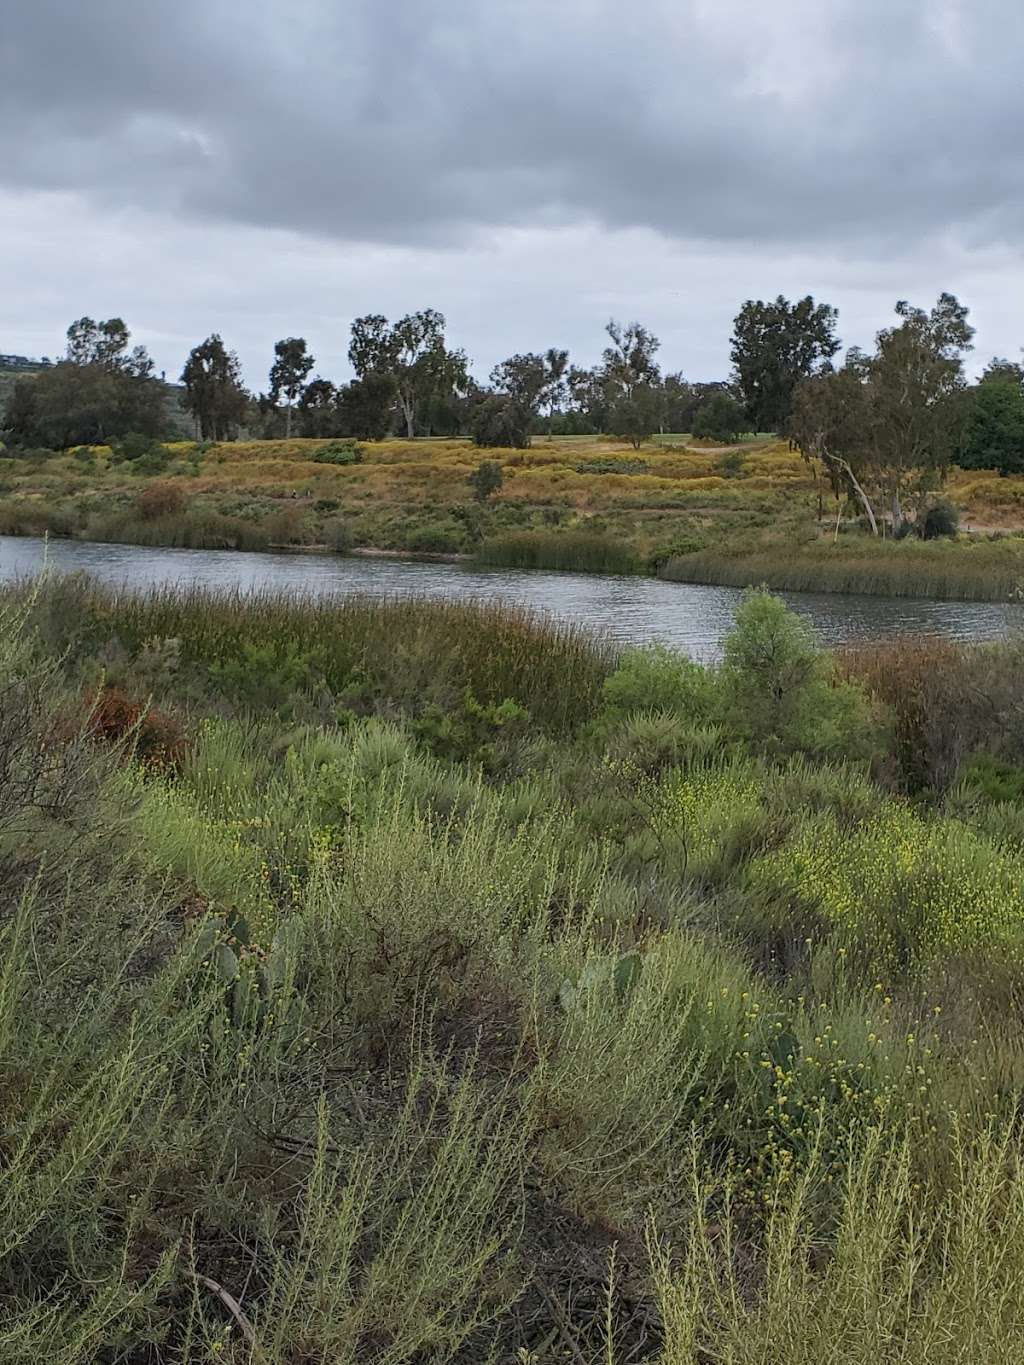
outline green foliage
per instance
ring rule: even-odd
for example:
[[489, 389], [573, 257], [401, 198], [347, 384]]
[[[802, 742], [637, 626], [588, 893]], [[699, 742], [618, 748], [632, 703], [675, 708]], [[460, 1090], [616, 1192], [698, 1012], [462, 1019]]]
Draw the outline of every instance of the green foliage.
[[802, 751], [828, 757], [868, 756], [872, 746], [872, 724], [867, 702], [857, 687], [832, 678], [829, 660], [818, 651], [808, 626], [779, 599], [760, 589], [749, 593], [737, 611], [735, 627], [726, 640], [722, 679], [725, 695], [724, 712], [729, 728], [769, 754]]
[[646, 474], [650, 472], [650, 465], [645, 461], [637, 459], [605, 458], [582, 460], [574, 466], [576, 473], [602, 475], [609, 474], [636, 475]]
[[960, 521], [959, 510], [947, 499], [938, 499], [930, 504], [924, 512], [921, 525], [921, 537], [925, 540], [933, 540], [946, 537], [953, 538], [958, 534]]
[[467, 482], [473, 489], [476, 500], [482, 503], [487, 502], [493, 496], [500, 491], [504, 481], [502, 467], [499, 462], [487, 460], [480, 463], [467, 478]]
[[747, 300], [735, 319], [731, 348], [731, 357], [749, 418], [755, 430], [783, 430], [792, 410], [794, 392], [799, 381], [819, 371], [839, 349], [840, 344], [835, 332], [838, 312], [828, 304], [817, 304], [810, 295], [791, 304], [781, 295], [771, 302]]
[[364, 458], [364, 449], [353, 440], [335, 440], [316, 450], [310, 457], [315, 462], [343, 466], [361, 463]]
[[482, 447], [528, 448], [531, 443], [532, 412], [529, 407], [513, 398], [500, 395], [493, 395], [482, 400], [474, 406], [471, 421], [471, 432], [475, 445]]
[[[693, 420], [692, 433], [695, 437], [714, 440], [724, 444], [733, 444], [745, 427], [743, 408], [731, 394], [724, 392], [712, 394], [698, 409]], [[724, 467], [721, 472], [727, 473]]]
[[659, 390], [652, 383], [637, 383], [614, 400], [609, 413], [609, 430], [615, 435], [627, 440], [637, 449], [650, 439], [661, 423], [662, 417], [662, 402]]
[[[770, 598], [751, 599], [723, 669], [698, 669], [657, 650], [615, 654], [578, 634], [483, 604], [233, 599], [193, 593], [117, 594], [80, 580], [51, 579], [0, 598], [0, 908], [1, 1358], [15, 1362], [135, 1359], [403, 1362], [538, 1361], [561, 1350], [580, 1359], [819, 1363], [834, 1356], [869, 1365], [895, 1350], [907, 1365], [928, 1365], [952, 1339], [956, 1359], [1015, 1360], [1024, 1208], [1017, 1099], [1024, 1058], [1016, 1020], [1023, 976], [1019, 855], [971, 812], [998, 808], [963, 786], [956, 816], [893, 798], [860, 767], [764, 756], [737, 749], [719, 713], [742, 683], [755, 716], [779, 678], [810, 695], [832, 675]], [[188, 707], [192, 742], [175, 770], [155, 773], [97, 745], [73, 718], [96, 677]]]
[[956, 459], [964, 469], [995, 469], [1004, 476], [1024, 473], [1024, 388], [1019, 379], [997, 377], [980, 383], [973, 391], [964, 436], [963, 447]]
[[415, 526], [405, 534], [403, 548], [413, 554], [431, 554], [450, 555], [460, 553], [465, 547], [464, 529], [458, 522], [438, 520], [427, 524]]
[[142, 472], [157, 472], [166, 464], [169, 454], [166, 448], [161, 442], [146, 434], [133, 431], [114, 441], [111, 446], [113, 456], [116, 460], [137, 462], [146, 459], [156, 463], [157, 469], [151, 471], [147, 469]]
[[983, 752], [974, 755], [964, 768], [962, 776], [967, 786], [983, 795], [988, 800], [999, 803], [1024, 804], [1024, 767], [997, 759], [993, 755]]
[[602, 690], [605, 707], [609, 714], [623, 716], [644, 711], [658, 711], [678, 715], [688, 720], [707, 720], [715, 707], [715, 686], [713, 677], [707, 669], [663, 645], [657, 644], [647, 647], [629, 649], [623, 652], [617, 669], [606, 678]]
[[524, 742], [530, 718], [528, 712], [514, 700], [505, 699], [499, 703], [481, 704], [467, 688], [457, 708], [443, 708], [435, 704], [429, 705], [413, 724], [412, 731], [430, 751], [447, 760], [478, 765], [489, 773], [494, 773], [514, 763], [517, 747]]
[[520, 531], [487, 538], [475, 553], [481, 563], [503, 567], [530, 569], [557, 569], [570, 571], [627, 574], [638, 572], [640, 567], [630, 549], [599, 532], [569, 529], [562, 531]]

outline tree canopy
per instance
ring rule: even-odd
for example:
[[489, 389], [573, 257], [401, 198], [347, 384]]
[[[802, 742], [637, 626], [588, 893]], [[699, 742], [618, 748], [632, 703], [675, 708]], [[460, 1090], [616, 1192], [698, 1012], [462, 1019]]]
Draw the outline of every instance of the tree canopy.
[[203, 439], [221, 441], [234, 439], [246, 413], [249, 397], [242, 383], [238, 358], [235, 353], [227, 350], [219, 334], [214, 333], [190, 352], [180, 379], [186, 389], [186, 405], [198, 424]]
[[773, 302], [746, 300], [735, 320], [731, 345], [731, 355], [738, 387], [754, 430], [783, 431], [792, 409], [795, 388], [799, 381], [823, 370], [841, 347], [835, 332], [838, 314], [830, 305], [816, 302], [810, 295], [792, 304], [780, 294]]

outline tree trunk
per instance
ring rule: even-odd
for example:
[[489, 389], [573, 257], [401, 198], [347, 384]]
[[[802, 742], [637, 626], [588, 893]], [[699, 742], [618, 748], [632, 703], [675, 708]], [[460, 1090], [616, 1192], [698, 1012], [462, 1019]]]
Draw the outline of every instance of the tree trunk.
[[846, 474], [855, 493], [863, 507], [873, 533], [877, 537], [879, 533], [877, 520], [870, 502], [862, 486], [855, 476], [849, 463], [845, 459], [831, 454], [829, 459]]
[[286, 439], [290, 439], [291, 432], [292, 410], [292, 406], [290, 402], [286, 406]]

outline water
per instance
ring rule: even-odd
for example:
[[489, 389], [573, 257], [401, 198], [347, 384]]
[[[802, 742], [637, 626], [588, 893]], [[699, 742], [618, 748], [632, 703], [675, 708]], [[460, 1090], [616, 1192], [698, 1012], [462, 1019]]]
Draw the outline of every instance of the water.
[[[353, 593], [386, 596], [405, 594], [506, 601], [549, 612], [629, 643], [664, 642], [700, 659], [716, 658], [742, 594], [735, 588], [668, 583], [648, 578], [595, 576], [557, 572], [526, 572], [384, 558], [176, 550], [58, 540], [48, 545], [39, 539], [0, 537], [0, 579], [35, 574], [46, 561], [58, 572], [84, 571], [100, 580], [139, 589], [166, 584], [197, 585], [221, 590], [276, 589], [318, 596]], [[965, 641], [998, 640], [1024, 628], [1024, 604], [962, 603], [856, 595], [780, 594], [813, 625], [823, 643], [834, 644], [905, 634], [939, 634]]]

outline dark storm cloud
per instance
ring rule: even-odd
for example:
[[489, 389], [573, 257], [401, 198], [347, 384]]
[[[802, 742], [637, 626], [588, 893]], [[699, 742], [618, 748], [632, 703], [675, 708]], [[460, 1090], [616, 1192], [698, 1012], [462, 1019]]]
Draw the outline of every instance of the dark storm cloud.
[[110, 204], [365, 241], [439, 245], [461, 241], [472, 228], [588, 221], [614, 228], [644, 225], [676, 238], [811, 244], [887, 238], [901, 243], [953, 228], [975, 243], [1014, 241], [1024, 226], [1021, 69], [1024, 12], [1018, 0], [829, 0], [792, 0], [768, 7], [747, 0], [435, 0], [302, 0], [245, 4], [223, 0], [11, 0], [0, 33], [0, 183], [18, 189], [75, 189]]

